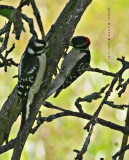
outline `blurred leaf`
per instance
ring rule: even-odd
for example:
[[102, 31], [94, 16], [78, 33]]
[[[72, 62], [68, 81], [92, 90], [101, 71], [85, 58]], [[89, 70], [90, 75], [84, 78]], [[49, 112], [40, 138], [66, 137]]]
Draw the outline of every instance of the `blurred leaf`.
[[[0, 15], [9, 19], [9, 17], [12, 12], [12, 10], [10, 9], [0, 9]], [[25, 32], [26, 31], [24, 27], [23, 28], [22, 30]], [[13, 23], [14, 23], [14, 22], [13, 21]]]
[[1, 9], [0, 11], [0, 15], [5, 17], [9, 19], [9, 17], [12, 12], [12, 10], [8, 9]]

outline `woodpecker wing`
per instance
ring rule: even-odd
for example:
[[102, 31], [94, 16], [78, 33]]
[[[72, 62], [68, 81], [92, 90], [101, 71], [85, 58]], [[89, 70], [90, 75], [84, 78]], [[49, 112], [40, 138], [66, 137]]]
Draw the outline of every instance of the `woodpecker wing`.
[[72, 70], [75, 66], [79, 60], [80, 59], [87, 53], [80, 53], [80, 51], [73, 48], [65, 57], [62, 63], [60, 72], [53, 81], [45, 98], [46, 100], [49, 97], [62, 86], [65, 81], [70, 74]]
[[[36, 56], [32, 56], [28, 58], [29, 60], [28, 62], [27, 57], [26, 59], [24, 55], [23, 54], [19, 68], [18, 84], [18, 95], [20, 98], [21, 99], [25, 99], [28, 94], [30, 88], [34, 82], [36, 78], [37, 73], [39, 68], [38, 64], [37, 66], [39, 60]], [[26, 56], [30, 56], [28, 55], [26, 54]], [[27, 64], [27, 65], [24, 64], [28, 63]]]

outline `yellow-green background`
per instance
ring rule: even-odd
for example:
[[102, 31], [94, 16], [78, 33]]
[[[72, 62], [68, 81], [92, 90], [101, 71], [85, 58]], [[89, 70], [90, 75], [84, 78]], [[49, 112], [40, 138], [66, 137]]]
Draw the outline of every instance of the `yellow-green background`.
[[[92, 2], [86, 11], [77, 27], [74, 35], [83, 35], [87, 36], [91, 39], [91, 43], [90, 47], [92, 59], [91, 60], [91, 66], [107, 70], [107, 71], [116, 72], [120, 69], [121, 65], [116, 59], [124, 55], [128, 61], [129, 59], [129, 9], [129, 0], [93, 0]], [[83, 128], [87, 122], [83, 120], [72, 117], [66, 117], [64, 118], [58, 119], [50, 123], [46, 123], [40, 127], [40, 128], [34, 135], [30, 135], [23, 151], [21, 159], [24, 160], [73, 160], [76, 154], [73, 151], [73, 149], [81, 149], [87, 133]], [[50, 100], [55, 105], [68, 109], [77, 111], [74, 105], [75, 100], [79, 97], [82, 97], [96, 91], [99, 91], [102, 87], [111, 82], [112, 78], [96, 73], [90, 73], [86, 73], [67, 89], [62, 91], [60, 95], [55, 99], [51, 96]], [[110, 160], [112, 155], [120, 148], [122, 137], [121, 133], [96, 124], [88, 150], [84, 157], [84, 160], [99, 160], [102, 156], [106, 160]], [[42, 21], [45, 29], [45, 33], [47, 33], [61, 12], [68, 0], [38, 0], [36, 1], [42, 17]], [[11, 77], [17, 74], [17, 68], [15, 67], [8, 68], [7, 74], [0, 68], [0, 105], [1, 107], [13, 89], [18, 80]], [[16, 46], [15, 50], [9, 55], [18, 63], [23, 52], [31, 35], [29, 33], [29, 29], [27, 25], [25, 25], [26, 32], [22, 34], [19, 41], [15, 40], [14, 36], [11, 32], [10, 36], [9, 47], [15, 42]], [[99, 116], [100, 117], [118, 124], [124, 125], [126, 110], [123, 111], [111, 108], [105, 105]], [[121, 99], [117, 97], [117, 92], [112, 93], [109, 100], [115, 100], [115, 104], [128, 104], [129, 100], [128, 96], [129, 88], [127, 88]], [[87, 113], [92, 114], [94, 113], [101, 101], [101, 99], [88, 104], [89, 103], [82, 103], [84, 109]], [[108, 61], [107, 26], [108, 28], [108, 8], [110, 8], [110, 27], [111, 31], [110, 52], [110, 61]], [[20, 116], [13, 126], [11, 133], [10, 138], [15, 138], [20, 124]], [[12, 150], [0, 155], [0, 160], [7, 160], [11, 159]], [[19, 1], [13, 0], [14, 1], [5, 0], [0, 2], [2, 4], [12, 5], [16, 7], [19, 3]], [[47, 109], [42, 106], [42, 115], [45, 116], [56, 112], [49, 109]], [[24, 7], [23, 12], [29, 16], [27, 17], [33, 17], [32, 10], [28, 7]], [[0, 29], [7, 21], [7, 19], [0, 17]], [[129, 151], [127, 151], [125, 155], [125, 160], [128, 160], [129, 156]], [[127, 79], [129, 72], [125, 72], [124, 77]], [[36, 28], [37, 24], [34, 20]], [[37, 28], [38, 33], [40, 34]]]

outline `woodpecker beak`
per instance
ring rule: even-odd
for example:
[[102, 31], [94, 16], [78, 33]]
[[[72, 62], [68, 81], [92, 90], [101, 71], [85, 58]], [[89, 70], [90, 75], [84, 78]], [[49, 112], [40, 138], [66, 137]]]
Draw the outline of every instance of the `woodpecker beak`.
[[69, 46], [69, 43], [61, 43], [62, 46]]
[[69, 46], [73, 46], [73, 45], [72, 41], [69, 41]]
[[65, 43], [61, 43], [61, 45], [66, 47], [71, 46], [73, 46], [72, 42], [70, 41], [66, 43], [64, 42]]

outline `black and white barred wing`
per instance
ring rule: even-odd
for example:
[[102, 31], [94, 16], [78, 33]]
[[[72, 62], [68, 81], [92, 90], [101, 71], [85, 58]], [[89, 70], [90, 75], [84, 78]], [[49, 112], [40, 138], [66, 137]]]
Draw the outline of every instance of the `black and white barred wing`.
[[[23, 100], [27, 98], [29, 90], [30, 90], [30, 88], [34, 82], [36, 78], [36, 76], [38, 72], [39, 67], [38, 65], [38, 61], [39, 61], [37, 57], [29, 57], [30, 59], [30, 61], [26, 61], [26, 58], [25, 60], [24, 55], [21, 60], [20, 66], [19, 67], [19, 71], [17, 72], [19, 72], [18, 76], [19, 74], [18, 81], [18, 96], [21, 97], [19, 98]], [[25, 64], [25, 63], [29, 63], [26, 65]], [[25, 69], [24, 66], [26, 66], [26, 67]]]

